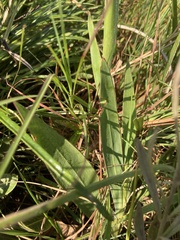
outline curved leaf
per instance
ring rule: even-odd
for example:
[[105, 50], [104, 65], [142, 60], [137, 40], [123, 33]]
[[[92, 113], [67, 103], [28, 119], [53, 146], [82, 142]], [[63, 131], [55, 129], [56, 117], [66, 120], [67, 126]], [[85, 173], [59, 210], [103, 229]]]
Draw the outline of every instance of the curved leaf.
[[4, 197], [4, 196], [9, 194], [16, 186], [18, 181], [18, 176], [14, 174], [10, 175], [12, 174], [4, 174], [4, 175], [0, 180], [0, 198]]

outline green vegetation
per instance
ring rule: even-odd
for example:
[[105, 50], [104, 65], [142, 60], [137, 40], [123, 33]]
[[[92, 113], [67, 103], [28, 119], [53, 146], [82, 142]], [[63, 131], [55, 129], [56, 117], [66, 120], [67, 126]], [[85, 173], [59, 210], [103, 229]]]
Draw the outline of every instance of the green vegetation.
[[0, 239], [96, 239], [100, 240], [111, 239], [144, 239], [180, 239], [180, 196], [179, 179], [180, 173], [179, 98], [180, 76], [180, 49], [179, 14], [180, 2], [176, 0], [168, 1], [147, 1], [91, 0], [87, 1], [65, 0], [33, 0], [2, 0], [0, 4], [1, 43], [0, 48], [0, 174], [0, 212]]

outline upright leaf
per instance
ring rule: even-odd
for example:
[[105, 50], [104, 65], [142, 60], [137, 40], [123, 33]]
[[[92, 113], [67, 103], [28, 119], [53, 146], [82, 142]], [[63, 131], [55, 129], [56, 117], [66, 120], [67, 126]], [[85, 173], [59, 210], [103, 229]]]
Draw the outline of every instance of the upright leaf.
[[[109, 177], [122, 173], [123, 169], [123, 163], [122, 143], [119, 123], [117, 111], [117, 107], [115, 90], [113, 80], [111, 76], [109, 68], [105, 60], [103, 58], [102, 62], [101, 73], [101, 78], [100, 91], [101, 101], [103, 109], [100, 119], [101, 132], [101, 136], [103, 151], [107, 172]], [[122, 195], [121, 191], [121, 187], [117, 185], [111, 185], [111, 191], [113, 199], [116, 211], [120, 209], [124, 206], [121, 201]]]
[[[98, 44], [96, 38], [93, 39], [90, 49], [91, 58], [92, 68], [94, 76], [94, 78], [97, 90], [99, 90], [99, 88], [101, 76], [100, 70], [101, 66], [101, 58], [99, 49]], [[95, 34], [94, 28], [91, 16], [89, 13], [88, 20], [88, 28], [90, 40], [93, 36], [93, 34]]]
[[127, 165], [127, 167], [129, 167], [128, 165], [132, 162], [133, 152], [134, 152], [133, 145], [136, 135], [135, 126], [133, 121], [135, 120], [136, 116], [136, 106], [134, 92], [134, 85], [133, 80], [130, 69], [130, 66], [128, 66], [126, 71], [125, 78], [124, 86], [123, 103], [123, 116], [122, 120], [123, 126], [123, 135], [124, 143], [123, 141], [124, 148], [124, 152], [125, 162]]
[[135, 231], [138, 238], [138, 240], [145, 240], [146, 238], [144, 226], [143, 216], [141, 203], [139, 201], [137, 204], [137, 208], [135, 212], [134, 223]]
[[108, 65], [111, 69], [112, 60], [116, 45], [117, 31], [118, 18], [119, 14], [118, 15], [119, 5], [119, 0], [105, 0], [105, 6], [107, 9], [106, 15], [105, 16], [104, 25], [103, 50], [103, 56], [106, 60], [108, 64]]
[[147, 153], [143, 147], [138, 139], [136, 141], [136, 145], [138, 156], [139, 165], [142, 172], [144, 178], [148, 186], [149, 191], [153, 200], [154, 205], [158, 215], [160, 218], [161, 212], [160, 201], [159, 201], [157, 189], [156, 184], [156, 180], [155, 175], [153, 170], [153, 166], [151, 161], [152, 160], [148, 158], [148, 154]]

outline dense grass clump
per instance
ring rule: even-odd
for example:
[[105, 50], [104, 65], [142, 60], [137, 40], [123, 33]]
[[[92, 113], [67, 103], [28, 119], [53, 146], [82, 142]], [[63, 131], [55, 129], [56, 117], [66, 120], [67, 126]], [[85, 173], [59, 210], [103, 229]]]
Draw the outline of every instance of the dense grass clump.
[[179, 101], [180, 74], [179, 45], [180, 40], [179, 25], [179, 11], [180, 6], [178, 1], [137, 1], [99, 0], [79, 1], [72, 0], [38, 1], [1, 1], [0, 6], [1, 41], [0, 50], [0, 154], [1, 161], [0, 176], [0, 207], [1, 211], [0, 226], [0, 239], [147, 239], [180, 239], [179, 222], [179, 176], [180, 172]]

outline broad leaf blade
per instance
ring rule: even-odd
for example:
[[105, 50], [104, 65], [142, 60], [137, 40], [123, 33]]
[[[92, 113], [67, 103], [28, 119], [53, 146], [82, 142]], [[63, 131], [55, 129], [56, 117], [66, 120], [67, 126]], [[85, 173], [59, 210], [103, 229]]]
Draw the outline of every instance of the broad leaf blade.
[[[85, 158], [73, 145], [51, 128], [43, 121], [36, 116], [34, 116], [29, 126], [29, 130], [36, 140], [36, 142], [52, 156], [58, 163], [58, 165], [68, 173], [74, 181], [74, 182], [79, 181], [83, 186], [87, 186], [91, 183], [98, 181], [98, 177], [95, 171], [89, 162]], [[78, 200], [78, 204], [88, 216], [91, 214], [94, 207], [91, 203], [88, 203], [84, 201]], [[70, 189], [73, 185], [73, 182], [71, 187], [68, 182], [59, 176], [58, 178], [51, 172], [57, 182], [65, 189]], [[15, 104], [23, 118], [27, 115], [27, 110], [19, 104]], [[93, 194], [97, 196], [98, 191]]]
[[[103, 58], [102, 62], [101, 73], [101, 82], [100, 87], [101, 101], [103, 109], [100, 119], [101, 131], [101, 136], [103, 151], [107, 172], [109, 177], [122, 173], [123, 169], [123, 160], [122, 147], [122, 143], [118, 118], [117, 109], [116, 97], [115, 92], [113, 80], [110, 73], [108, 66], [105, 60]], [[117, 185], [111, 185], [111, 191], [113, 198], [115, 209], [118, 210], [122, 209], [123, 205], [123, 199], [121, 199], [123, 195], [121, 191], [121, 187]]]
[[[36, 116], [34, 116], [28, 128], [36, 140], [37, 143], [41, 145], [52, 157], [58, 161], [59, 165], [67, 171], [68, 171], [70, 175], [74, 176], [74, 178], [78, 180], [86, 186], [93, 182], [98, 181], [97, 175], [95, 171], [91, 165], [84, 157], [72, 144], [50, 127], [42, 120]], [[16, 104], [17, 107], [23, 118], [26, 116], [27, 110], [20, 105], [21, 104]], [[62, 182], [62, 187], [68, 188], [69, 186]]]
[[[95, 209], [95, 206], [104, 217], [112, 221], [112, 217], [102, 204], [96, 197], [98, 193], [98, 188], [88, 190], [89, 185], [84, 187], [84, 184], [81, 184], [79, 179], [74, 180], [73, 176], [69, 172], [69, 171], [61, 167], [60, 163], [55, 159], [43, 148], [36, 142], [32, 140], [32, 139], [29, 135], [25, 133], [21, 139], [43, 162], [47, 165], [54, 177], [60, 185], [62, 178], [67, 185], [68, 186], [72, 186], [75, 190], [68, 194], [62, 196], [63, 203], [73, 201], [76, 203], [86, 216], [90, 217], [90, 216]], [[3, 124], [15, 134], [17, 134], [20, 128], [17, 123], [14, 122], [0, 110], [0, 119]], [[45, 209], [41, 211], [25, 217], [25, 219], [29, 219], [31, 215], [32, 216], [36, 216], [41, 213], [45, 212]], [[47, 210], [54, 209], [57, 205], [47, 203], [48, 207], [49, 206]], [[89, 201], [81, 199], [75, 200], [80, 196], [85, 196]], [[16, 221], [16, 216], [12, 222]], [[4, 222], [7, 222], [4, 224], [8, 224], [8, 220]], [[61, 201], [61, 197], [60, 199], [56, 201]], [[93, 183], [99, 183], [97, 181]], [[43, 205], [42, 203], [38, 206]], [[21, 217], [21, 214], [18, 215]], [[93, 192], [93, 196], [92, 193], [90, 193]]]
[[111, 67], [113, 56], [116, 47], [117, 29], [118, 19], [119, 15], [118, 10], [119, 12], [119, 0], [115, 0], [111, 1], [105, 1], [105, 3], [107, 10], [104, 21], [104, 33], [103, 42], [104, 40], [103, 47], [103, 56], [106, 60], [108, 64], [109, 67]]

